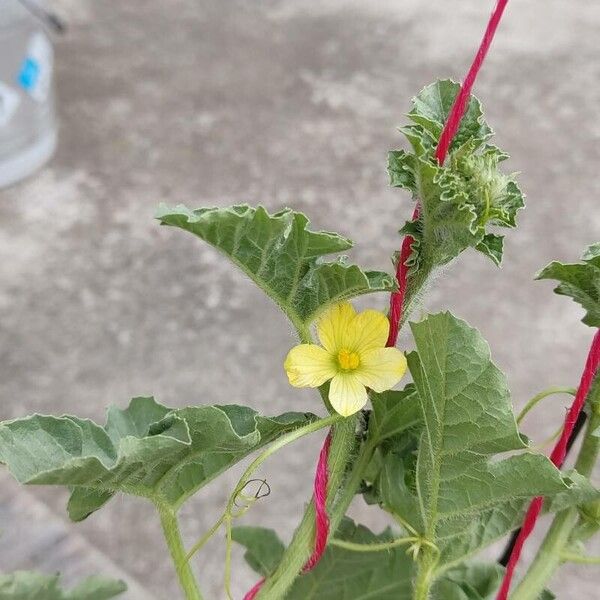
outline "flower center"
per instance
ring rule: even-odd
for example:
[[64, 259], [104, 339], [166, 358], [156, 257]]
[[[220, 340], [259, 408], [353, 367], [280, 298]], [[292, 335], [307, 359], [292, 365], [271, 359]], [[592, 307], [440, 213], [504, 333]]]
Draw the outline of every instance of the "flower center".
[[360, 359], [358, 353], [350, 351], [346, 349], [341, 349], [338, 353], [337, 357], [339, 365], [342, 370], [352, 370], [357, 369], [360, 363]]

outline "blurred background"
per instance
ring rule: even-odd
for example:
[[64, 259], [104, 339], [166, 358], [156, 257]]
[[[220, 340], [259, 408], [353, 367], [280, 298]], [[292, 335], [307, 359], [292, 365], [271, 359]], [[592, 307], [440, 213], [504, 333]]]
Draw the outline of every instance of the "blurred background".
[[[133, 395], [153, 395], [165, 405], [243, 402], [268, 415], [294, 409], [322, 411], [316, 394], [289, 388], [281, 365], [294, 340], [290, 327], [272, 304], [212, 249], [179, 230], [158, 227], [153, 215], [159, 201], [197, 206], [261, 202], [274, 211], [286, 205], [307, 212], [314, 227], [337, 231], [357, 241], [351, 257], [366, 267], [391, 270], [389, 255], [400, 246], [397, 230], [413, 210], [408, 194], [388, 187], [385, 152], [403, 143], [395, 128], [403, 123], [412, 95], [440, 76], [461, 79], [470, 63], [493, 4], [492, 0], [433, 1], [269, 0], [145, 0], [55, 0], [46, 4], [69, 25], [64, 35], [48, 34], [53, 46], [59, 132], [56, 154], [44, 168], [0, 192], [0, 419], [35, 413], [72, 413], [102, 421], [107, 404], [125, 406]], [[511, 2], [476, 87], [500, 146], [512, 155], [508, 168], [518, 172], [529, 201], [517, 231], [509, 232], [503, 269], [471, 251], [464, 254], [433, 285], [423, 307], [430, 311], [448, 308], [481, 330], [510, 382], [517, 408], [542, 387], [577, 384], [591, 335], [576, 304], [552, 294], [552, 282], [532, 282], [535, 272], [552, 259], [575, 260], [586, 245], [600, 239], [599, 180], [600, 146], [600, 6], [587, 0]], [[119, 497], [80, 525], [69, 524], [65, 512], [66, 490], [19, 488], [4, 472], [0, 472], [0, 569], [62, 570], [68, 583], [95, 571], [128, 579], [128, 600], [180, 598], [153, 508], [142, 500]], [[273, 493], [251, 510], [242, 523], [272, 526], [288, 540], [308, 500], [320, 437], [290, 446], [263, 469]], [[240, 473], [238, 468], [214, 482], [184, 508], [185, 537], [191, 544], [215, 521]], [[567, 566], [551, 587], [561, 599], [597, 597], [598, 573], [594, 567]], [[220, 535], [194, 561], [208, 598], [222, 599], [223, 544]], [[525, 429], [537, 442], [551, 435], [563, 416], [566, 398], [558, 396], [528, 418]], [[236, 598], [256, 581], [236, 548], [233, 576]], [[46, 155], [53, 153], [52, 89], [45, 95], [38, 130], [46, 128]], [[377, 529], [385, 520], [357, 498], [352, 515]], [[0, 21], [16, 0], [0, 0]], [[370, 304], [384, 309], [388, 298], [370, 296]], [[532, 557], [537, 542], [530, 542], [524, 557]]]

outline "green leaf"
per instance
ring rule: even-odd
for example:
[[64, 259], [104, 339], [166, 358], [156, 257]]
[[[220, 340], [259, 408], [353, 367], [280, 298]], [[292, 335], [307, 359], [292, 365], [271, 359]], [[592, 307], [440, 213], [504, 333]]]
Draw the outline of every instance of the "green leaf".
[[[436, 144], [439, 139], [455, 99], [460, 89], [460, 85], [450, 80], [440, 80], [425, 87], [412, 101], [413, 107], [407, 116], [428, 134], [429, 139], [435, 140]], [[481, 104], [476, 97], [471, 96], [464, 114], [458, 131], [454, 138], [450, 147], [450, 151], [457, 150], [466, 143], [475, 141], [481, 144], [494, 133], [484, 120]]]
[[420, 439], [417, 461], [415, 485], [425, 535], [439, 546], [442, 553], [441, 563], [456, 559], [456, 536], [466, 534], [465, 527], [476, 526], [477, 532], [469, 531], [473, 538], [460, 550], [463, 555], [475, 544], [488, 537], [490, 528], [507, 505], [520, 508], [520, 502], [538, 495], [551, 497], [568, 489], [559, 472], [545, 456], [524, 452], [500, 460], [496, 455], [525, 448], [518, 432], [510, 404], [507, 383], [504, 376], [491, 361], [489, 347], [478, 332], [449, 313], [441, 313], [411, 325], [417, 351], [408, 354], [408, 363], [418, 394], [423, 414], [424, 429]]
[[467, 563], [454, 568], [446, 573], [437, 583], [434, 588], [433, 597], [442, 600], [494, 600], [505, 570], [499, 564], [480, 563]]
[[68, 416], [56, 417], [35, 415], [0, 424], [0, 461], [6, 464], [16, 479], [22, 484], [66, 485], [73, 489], [68, 511], [72, 519], [81, 520], [104, 504], [117, 491], [148, 498], [176, 509], [196, 491], [242, 458], [281, 435], [312, 420], [312, 414], [288, 413], [275, 417], [262, 417], [250, 408], [233, 405], [191, 407], [173, 410], [156, 403], [153, 398], [134, 398], [126, 410], [111, 407], [104, 429], [90, 421]]
[[410, 383], [402, 391], [392, 390], [378, 394], [373, 391], [370, 396], [372, 405], [372, 410], [369, 417], [368, 433], [370, 442], [375, 445], [382, 443], [385, 439], [397, 436], [423, 422], [422, 415], [415, 387]]
[[401, 516], [404, 522], [411, 524], [416, 531], [423, 531], [424, 526], [416, 493], [416, 485], [415, 474], [418, 443], [418, 435], [405, 435], [387, 447], [380, 449], [380, 469], [376, 476], [371, 480], [370, 495], [371, 502], [376, 499], [381, 508], [392, 514]]
[[124, 582], [112, 580], [96, 576], [89, 577], [81, 582], [74, 588], [69, 591], [62, 589], [59, 584], [59, 575], [45, 575], [33, 572], [20, 571], [0, 576], [0, 599], [5, 600], [107, 600], [115, 597], [126, 591], [127, 587]]
[[[148, 436], [152, 425], [162, 421], [170, 411], [170, 409], [155, 402], [153, 398], [136, 397], [132, 399], [128, 408], [122, 410], [115, 406], [109, 406], [107, 413], [107, 421], [105, 429], [112, 443], [113, 448], [118, 448], [122, 439], [128, 437], [142, 438]], [[72, 489], [67, 508], [70, 518], [75, 521], [81, 521], [100, 508], [114, 496], [115, 490], [90, 488], [81, 486]]]
[[504, 236], [492, 233], [488, 233], [483, 236], [482, 240], [475, 248], [489, 258], [498, 266], [501, 264], [503, 255], [504, 240]]
[[266, 576], [275, 570], [283, 555], [285, 547], [274, 530], [260, 527], [239, 526], [232, 529], [232, 539], [247, 549], [244, 555], [245, 560], [253, 570], [263, 576]]
[[[383, 552], [354, 552], [330, 545], [317, 566], [311, 571], [297, 578], [287, 595], [285, 600], [358, 600], [365, 599], [390, 600], [409, 599], [411, 595], [413, 568], [413, 561], [406, 555], [405, 548], [396, 548]], [[241, 540], [237, 538], [247, 549], [246, 557], [252, 557], [249, 563], [252, 568], [272, 562], [278, 563], [271, 553], [278, 551], [279, 545], [272, 544], [268, 547], [263, 544], [264, 537], [278, 539], [275, 533], [270, 530], [259, 532], [260, 528], [253, 528], [253, 534], [244, 536]], [[367, 544], [390, 541], [393, 537], [388, 529], [377, 536], [363, 526], [354, 524], [350, 519], [344, 519], [335, 535], [338, 538], [356, 543]], [[264, 576], [269, 572], [261, 569], [259, 573]]]
[[388, 156], [388, 169], [391, 185], [409, 190], [420, 205], [421, 213], [417, 223], [407, 223], [400, 233], [414, 237], [413, 252], [409, 266], [430, 271], [449, 262], [470, 246], [488, 256], [497, 265], [501, 264], [503, 249], [503, 237], [487, 229], [491, 227], [516, 227], [516, 214], [524, 205], [523, 196], [512, 176], [500, 172], [499, 165], [509, 156], [497, 147], [484, 143], [493, 133], [484, 120], [480, 103], [475, 97], [471, 97], [459, 130], [451, 145], [448, 159], [443, 166], [439, 165], [434, 155], [438, 140], [460, 85], [444, 79], [426, 87], [413, 101], [413, 107], [408, 116], [414, 122], [402, 129], [414, 151], [392, 150]]
[[330, 232], [314, 232], [307, 229], [308, 219], [301, 213], [286, 209], [271, 215], [262, 207], [253, 208], [246, 205], [238, 205], [225, 208], [203, 208], [193, 211], [181, 205], [173, 208], [161, 204], [157, 216], [162, 224], [176, 226], [193, 233], [223, 253], [274, 300], [295, 326], [301, 327], [311, 322], [319, 311], [327, 306], [362, 294], [395, 289], [395, 279], [385, 272], [361, 270], [357, 265], [347, 265], [343, 256], [332, 262], [324, 262], [322, 257], [348, 250], [354, 245], [350, 240]]
[[[461, 565], [446, 572], [436, 584], [433, 591], [433, 600], [495, 600], [498, 591], [504, 574], [504, 568], [496, 563], [482, 563], [474, 562]], [[553, 600], [555, 596], [546, 590], [539, 596], [538, 600]]]
[[[413, 596], [412, 583], [415, 573], [414, 563], [406, 553], [406, 546], [398, 546], [381, 552], [360, 552], [347, 550], [330, 544], [321, 561], [314, 570], [299, 576], [286, 596], [286, 600], [368, 600], [410, 600]], [[457, 566], [442, 574], [433, 587], [431, 600], [493, 600], [502, 579], [503, 568], [498, 565], [473, 563]], [[233, 528], [233, 539], [246, 548], [245, 558], [253, 570], [263, 577], [268, 576], [279, 561], [283, 552], [283, 545], [274, 530], [253, 527], [249, 528]], [[377, 535], [361, 525], [357, 525], [349, 519], [344, 518], [334, 538], [365, 545], [391, 541], [395, 537], [389, 529]]]
[[536, 279], [554, 279], [560, 282], [554, 291], [558, 294], [568, 296], [577, 302], [585, 309], [586, 313], [582, 321], [592, 327], [600, 327], [600, 242], [588, 247], [582, 257], [582, 262], [573, 264], [564, 264], [556, 261], [549, 264], [537, 274]]
[[[445, 522], [438, 532], [439, 545], [443, 550], [443, 562], [448, 563], [457, 563], [476, 553], [520, 526], [529, 503], [530, 499], [521, 498], [498, 502], [495, 506], [480, 513], [476, 520], [467, 515]], [[598, 491], [594, 489], [588, 480], [575, 472], [570, 472], [565, 480], [570, 482], [570, 488], [549, 497], [544, 506], [544, 513], [555, 513], [567, 508], [573, 507], [598, 497]]]
[[[377, 442], [379, 446], [364, 476], [364, 483], [361, 491], [366, 502], [370, 504], [377, 504], [389, 513], [399, 516], [419, 531], [424, 531], [416, 489], [416, 465], [418, 441], [422, 433], [422, 417], [413, 413], [418, 398], [414, 385], [410, 384], [402, 392], [395, 391], [373, 396], [373, 411], [369, 420], [369, 438]], [[445, 562], [456, 563], [484, 548], [520, 525], [529, 500], [521, 498], [499, 503], [491, 508], [480, 512], [476, 519], [470, 514], [453, 518], [438, 532], [438, 543], [445, 548], [444, 557]], [[571, 487], [547, 500], [544, 506], [545, 512], [554, 513], [573, 506], [586, 507], [598, 499], [598, 492], [588, 479], [573, 471], [567, 474]]]

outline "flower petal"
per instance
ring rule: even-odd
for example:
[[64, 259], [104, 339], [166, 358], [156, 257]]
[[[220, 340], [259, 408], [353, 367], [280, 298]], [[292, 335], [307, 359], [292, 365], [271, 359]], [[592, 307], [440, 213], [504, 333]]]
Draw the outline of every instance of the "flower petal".
[[318, 387], [336, 375], [335, 364], [331, 355], [325, 350], [319, 346], [314, 344], [301, 344], [291, 349], [286, 358], [284, 365], [290, 384], [296, 387]]
[[343, 348], [342, 343], [346, 332], [350, 324], [356, 316], [356, 312], [349, 302], [343, 302], [334, 305], [323, 314], [318, 321], [317, 326], [317, 331], [319, 339], [324, 348], [331, 353], [335, 354]]
[[381, 312], [374, 310], [366, 310], [356, 315], [347, 328], [343, 341], [344, 347], [351, 351], [360, 353], [364, 353], [376, 348], [383, 348], [386, 344], [389, 332], [389, 322], [386, 316]]
[[357, 378], [362, 384], [378, 393], [391, 389], [402, 377], [406, 371], [407, 366], [407, 362], [403, 353], [395, 347], [373, 349], [360, 355], [360, 367], [356, 370], [355, 374]]
[[333, 408], [341, 415], [346, 417], [355, 413], [363, 407], [367, 401], [367, 392], [365, 387], [358, 379], [354, 373], [339, 373], [331, 380], [329, 395], [329, 399]]

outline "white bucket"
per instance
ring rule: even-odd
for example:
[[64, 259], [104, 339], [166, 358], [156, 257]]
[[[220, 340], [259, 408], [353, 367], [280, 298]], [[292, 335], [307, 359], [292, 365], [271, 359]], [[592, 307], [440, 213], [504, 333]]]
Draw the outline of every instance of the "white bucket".
[[17, 0], [0, 0], [0, 187], [8, 186], [30, 175], [42, 166], [54, 154], [57, 138], [57, 130], [54, 107], [53, 70], [54, 55], [51, 42], [41, 22]]

